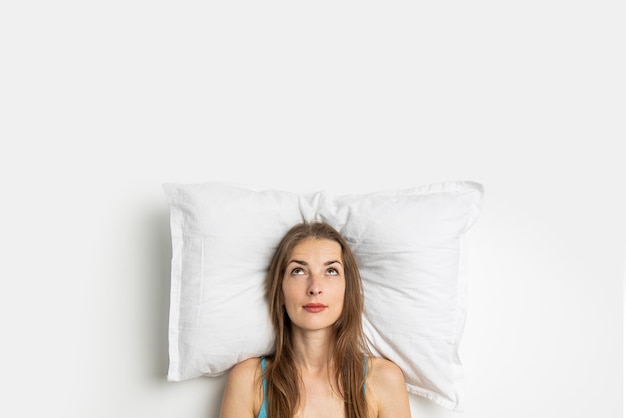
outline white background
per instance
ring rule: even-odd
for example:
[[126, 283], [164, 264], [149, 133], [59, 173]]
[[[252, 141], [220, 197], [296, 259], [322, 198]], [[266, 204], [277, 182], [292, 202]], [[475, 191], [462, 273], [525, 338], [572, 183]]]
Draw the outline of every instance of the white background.
[[469, 314], [461, 352], [466, 371], [466, 412], [454, 414], [425, 400], [412, 398], [414, 417], [515, 418], [616, 418], [622, 414], [623, 300], [626, 171], [623, 147], [625, 136], [625, 6], [617, 1], [332, 2], [68, 1], [8, 1], [0, 4], [0, 236], [1, 264], [0, 318], [3, 391], [0, 416], [70, 418], [217, 417], [224, 378], [204, 378], [178, 383], [166, 383], [170, 253], [168, 212], [160, 184], [166, 182], [234, 181], [297, 192], [330, 189], [352, 193], [401, 188], [449, 180], [481, 181], [487, 191], [483, 213], [470, 232]]

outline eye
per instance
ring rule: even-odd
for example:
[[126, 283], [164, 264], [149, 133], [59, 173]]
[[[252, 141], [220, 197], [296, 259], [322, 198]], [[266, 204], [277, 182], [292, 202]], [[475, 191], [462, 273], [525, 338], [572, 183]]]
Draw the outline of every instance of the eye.
[[331, 267], [331, 269], [330, 267], [327, 271], [327, 273], [330, 275], [339, 275], [339, 273], [337, 269]]
[[303, 275], [305, 274], [304, 270], [300, 267], [296, 267], [291, 270], [290, 275], [294, 276]]

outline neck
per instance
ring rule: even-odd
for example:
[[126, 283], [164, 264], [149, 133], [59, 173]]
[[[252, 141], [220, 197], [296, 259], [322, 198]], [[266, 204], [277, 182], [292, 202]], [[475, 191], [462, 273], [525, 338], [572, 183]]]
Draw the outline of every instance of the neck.
[[326, 370], [331, 360], [332, 350], [332, 344], [334, 339], [329, 330], [308, 331], [300, 330], [294, 330], [293, 338], [294, 358], [296, 365], [303, 370], [312, 371]]

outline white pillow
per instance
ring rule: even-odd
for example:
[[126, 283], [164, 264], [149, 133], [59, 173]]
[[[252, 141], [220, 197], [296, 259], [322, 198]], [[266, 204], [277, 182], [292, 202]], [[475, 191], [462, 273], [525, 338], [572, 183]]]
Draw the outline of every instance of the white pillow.
[[163, 184], [170, 209], [172, 245], [172, 267], [170, 311], [168, 381], [180, 381], [204, 375], [215, 376], [223, 373], [243, 359], [270, 353], [273, 342], [273, 333], [264, 296], [264, 279], [272, 256], [280, 240], [290, 227], [302, 221], [324, 220], [341, 232], [351, 246], [360, 267], [365, 295], [364, 330], [372, 351], [395, 362], [404, 371], [408, 391], [428, 398], [443, 406], [457, 411], [462, 409], [463, 370], [458, 354], [465, 318], [464, 235], [479, 215], [483, 194], [482, 185], [472, 182], [446, 182], [407, 189], [377, 192], [357, 195], [334, 195], [326, 191], [304, 194], [215, 183], [195, 184]]

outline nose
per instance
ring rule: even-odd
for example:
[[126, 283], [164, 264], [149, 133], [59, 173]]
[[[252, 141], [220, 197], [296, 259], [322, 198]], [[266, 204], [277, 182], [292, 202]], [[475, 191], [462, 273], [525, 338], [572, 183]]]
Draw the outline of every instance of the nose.
[[308, 295], [313, 296], [317, 296], [321, 294], [322, 292], [322, 290], [316, 287], [315, 288], [311, 287], [313, 288], [309, 288], [308, 293]]
[[318, 277], [314, 276], [311, 279], [311, 281], [307, 290], [307, 294], [310, 296], [317, 296], [321, 294], [322, 294], [322, 288], [319, 280]]

